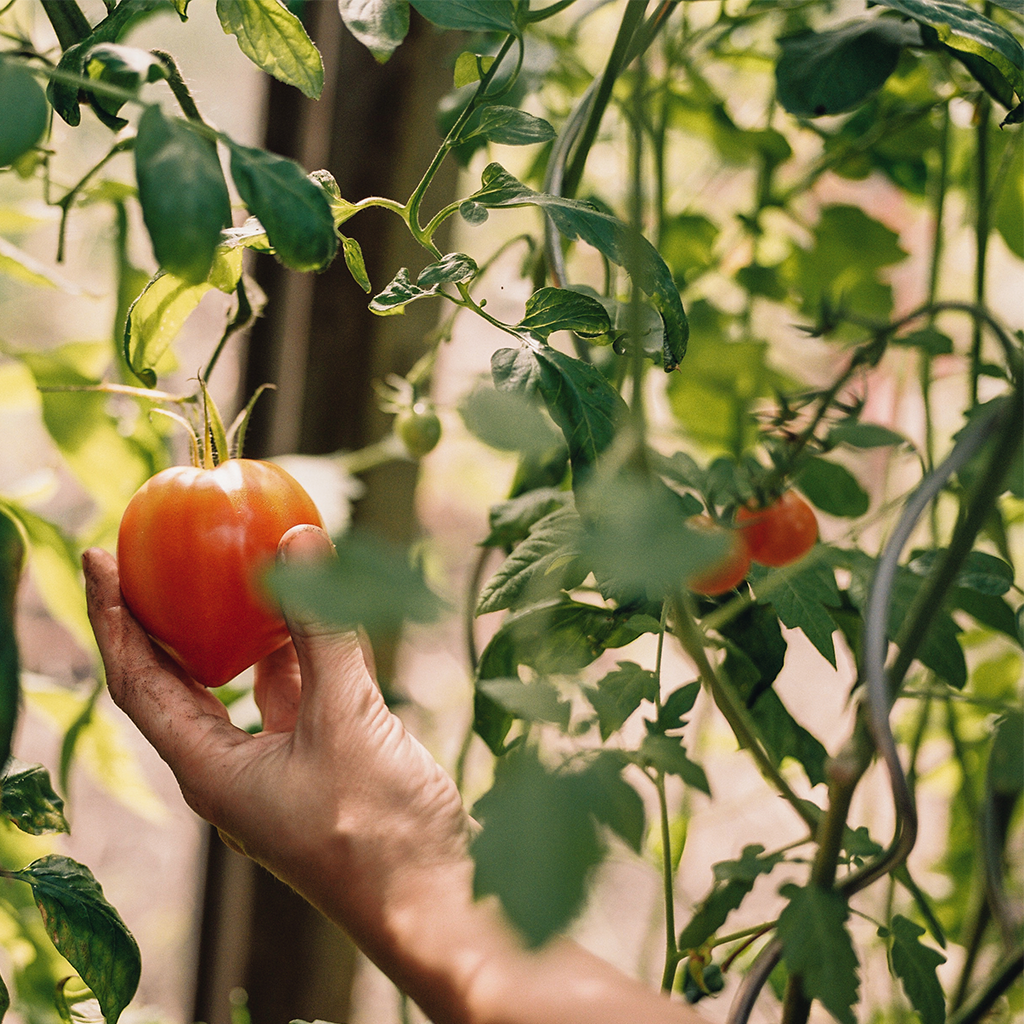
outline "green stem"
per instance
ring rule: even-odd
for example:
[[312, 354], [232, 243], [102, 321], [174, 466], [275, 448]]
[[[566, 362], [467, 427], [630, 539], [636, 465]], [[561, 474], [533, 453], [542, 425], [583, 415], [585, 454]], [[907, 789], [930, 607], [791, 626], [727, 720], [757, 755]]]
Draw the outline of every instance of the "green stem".
[[749, 751], [763, 777], [780, 793], [812, 831], [816, 831], [820, 822], [800, 799], [777, 769], [760, 739], [757, 727], [744, 702], [727, 678], [718, 674], [708, 660], [704, 647], [704, 638], [685, 600], [673, 600], [673, 618], [677, 637], [684, 650], [694, 662], [704, 684], [733, 731], [741, 747]]
[[[991, 104], [984, 92], [979, 99], [976, 114], [976, 158], [975, 179], [976, 183], [975, 240], [974, 301], [979, 306], [983, 306], [986, 288], [988, 239], [990, 231], [988, 198], [989, 172], [989, 135]], [[977, 404], [979, 383], [982, 361], [982, 334], [980, 322], [975, 321], [972, 332], [970, 363], [970, 397], [971, 405]]]
[[64, 51], [82, 41], [91, 34], [92, 29], [76, 0], [41, 0], [43, 9], [54, 30], [62, 50]]
[[167, 82], [185, 117], [190, 120], [202, 124], [206, 123], [200, 114], [197, 107], [172, 55], [162, 50], [154, 49], [152, 53], [163, 65], [167, 73]]
[[679, 959], [676, 942], [674, 900], [674, 874], [672, 860], [671, 834], [663, 770], [658, 770], [655, 782], [658, 797], [661, 837], [663, 849], [662, 860], [662, 877], [665, 909], [666, 953], [661, 985], [663, 991], [668, 992], [672, 990]]
[[975, 1024], [983, 1020], [996, 1001], [1024, 971], [1024, 948], [1018, 948], [998, 963], [989, 979], [970, 1001], [948, 1018], [948, 1024]]

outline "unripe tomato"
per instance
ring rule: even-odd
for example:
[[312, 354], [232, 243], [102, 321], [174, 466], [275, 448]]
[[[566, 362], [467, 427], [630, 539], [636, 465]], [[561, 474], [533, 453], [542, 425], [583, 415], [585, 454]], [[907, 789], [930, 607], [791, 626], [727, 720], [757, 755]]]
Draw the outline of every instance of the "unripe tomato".
[[729, 540], [729, 547], [725, 555], [708, 568], [698, 573], [689, 580], [689, 587], [693, 592], [707, 596], [717, 596], [734, 588], [745, 578], [750, 567], [751, 557], [740, 531], [731, 530], [714, 522], [708, 515], [693, 516], [689, 521], [690, 526], [703, 532], [717, 534]]
[[324, 525], [312, 500], [294, 478], [276, 464], [248, 459], [229, 459], [214, 468], [174, 467], [156, 474], [139, 489], [128, 504], [120, 524], [117, 549], [122, 593], [129, 609], [147, 631], [195, 680], [208, 687], [220, 686], [286, 642], [289, 636], [283, 617], [261, 586], [260, 575], [274, 560], [280, 539], [293, 525]]
[[788, 565], [806, 554], [815, 543], [818, 536], [818, 526], [816, 516], [810, 505], [795, 491], [789, 490], [768, 506], [758, 509], [742, 507], [737, 511], [736, 522], [745, 537], [752, 558], [763, 565], [773, 567]]
[[417, 402], [412, 408], [400, 410], [396, 415], [394, 423], [394, 431], [401, 441], [410, 455], [416, 458], [426, 455], [436, 447], [441, 435], [441, 423], [437, 415], [430, 406], [423, 402]]

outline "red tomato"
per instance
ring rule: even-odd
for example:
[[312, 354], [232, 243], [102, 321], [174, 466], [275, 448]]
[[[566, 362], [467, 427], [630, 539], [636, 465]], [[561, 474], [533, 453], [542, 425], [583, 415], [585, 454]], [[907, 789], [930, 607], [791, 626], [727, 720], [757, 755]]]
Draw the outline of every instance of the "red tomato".
[[730, 540], [730, 546], [726, 554], [710, 567], [698, 573], [689, 580], [689, 587], [693, 592], [709, 596], [716, 596], [734, 588], [745, 578], [750, 567], [751, 558], [743, 537], [739, 531], [730, 530], [714, 522], [708, 515], [693, 516], [689, 521], [690, 526], [703, 532], [720, 534]]
[[766, 566], [777, 567], [792, 563], [807, 553], [818, 538], [818, 525], [814, 511], [808, 503], [794, 491], [790, 490], [764, 509], [742, 507], [737, 511], [736, 520], [744, 535], [753, 560]]
[[271, 462], [232, 458], [211, 469], [178, 466], [158, 473], [138, 490], [126, 508], [120, 525], [117, 548], [122, 593], [129, 609], [151, 636], [196, 680], [207, 687], [220, 686], [286, 642], [289, 636], [283, 617], [261, 588], [260, 573], [273, 562], [280, 539], [289, 528], [303, 524], [324, 525], [312, 499], [286, 471]]

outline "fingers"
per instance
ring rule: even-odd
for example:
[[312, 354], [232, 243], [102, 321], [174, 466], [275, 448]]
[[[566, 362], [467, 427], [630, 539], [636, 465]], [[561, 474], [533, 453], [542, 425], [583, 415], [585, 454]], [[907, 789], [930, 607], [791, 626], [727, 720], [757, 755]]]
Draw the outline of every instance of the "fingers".
[[[301, 674], [303, 713], [307, 720], [317, 718], [327, 702], [337, 710], [354, 698], [361, 704], [369, 690], [379, 699], [371, 668], [372, 653], [367, 658], [368, 640], [356, 632], [321, 623], [286, 607], [284, 611], [290, 629]], [[284, 535], [279, 546], [279, 556], [286, 564], [313, 563], [334, 557], [334, 547], [327, 534], [316, 526], [296, 526]]]
[[294, 729], [301, 697], [301, 680], [294, 645], [290, 641], [255, 665], [253, 692], [254, 698], [261, 715], [263, 732], [288, 732]]
[[168, 763], [185, 786], [193, 772], [204, 768], [190, 763], [202, 740], [211, 730], [224, 731], [224, 738], [234, 743], [233, 734], [246, 735], [230, 725], [225, 708], [215, 696], [192, 680], [156, 648], [125, 605], [120, 589], [116, 562], [112, 555], [100, 549], [90, 549], [83, 554], [88, 612], [107, 674], [107, 684], [113, 698]]

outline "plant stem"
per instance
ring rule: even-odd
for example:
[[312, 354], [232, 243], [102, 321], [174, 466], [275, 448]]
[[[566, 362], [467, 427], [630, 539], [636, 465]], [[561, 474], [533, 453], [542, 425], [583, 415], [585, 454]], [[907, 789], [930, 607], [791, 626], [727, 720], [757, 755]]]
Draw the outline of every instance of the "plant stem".
[[1018, 948], [999, 962], [985, 986], [976, 993], [972, 1000], [947, 1019], [947, 1024], [975, 1024], [984, 1018], [995, 1002], [1024, 971], [1024, 948]]
[[41, 0], [43, 9], [54, 30], [62, 50], [66, 51], [70, 47], [82, 41], [91, 34], [92, 29], [76, 0]]
[[671, 836], [663, 771], [658, 770], [655, 782], [658, 797], [661, 837], [663, 849], [662, 858], [662, 876], [665, 910], [666, 952], [661, 987], [666, 993], [672, 989], [679, 958], [676, 942], [675, 925], [673, 856], [671, 844]]
[[[978, 306], [983, 306], [986, 287], [987, 255], [990, 226], [989, 221], [988, 191], [989, 183], [989, 135], [991, 104], [986, 93], [982, 93], [977, 103], [975, 136], [976, 144], [975, 247], [974, 300]], [[979, 383], [982, 360], [982, 334], [980, 325], [976, 319], [972, 331], [970, 366], [970, 405], [977, 404]]]

